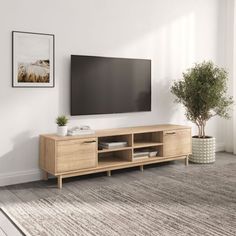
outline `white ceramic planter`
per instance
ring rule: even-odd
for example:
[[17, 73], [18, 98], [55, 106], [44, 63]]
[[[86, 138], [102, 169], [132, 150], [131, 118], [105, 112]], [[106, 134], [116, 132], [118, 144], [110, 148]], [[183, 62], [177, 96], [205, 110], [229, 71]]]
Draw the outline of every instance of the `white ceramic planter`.
[[57, 135], [62, 136], [66, 136], [67, 134], [67, 130], [68, 130], [67, 126], [58, 126], [57, 129]]
[[201, 138], [192, 137], [192, 154], [189, 159], [191, 162], [198, 163], [211, 163], [215, 162], [215, 139], [214, 137], [204, 138], [205, 139]]

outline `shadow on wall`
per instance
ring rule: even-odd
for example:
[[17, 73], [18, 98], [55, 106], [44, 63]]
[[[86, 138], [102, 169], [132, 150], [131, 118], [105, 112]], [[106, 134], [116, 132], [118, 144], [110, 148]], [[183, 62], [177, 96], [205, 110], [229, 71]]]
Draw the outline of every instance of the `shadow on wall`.
[[[0, 157], [0, 175], [8, 172], [6, 171], [10, 169], [12, 173], [19, 172], [17, 171], [22, 170], [29, 169], [27, 170], [37, 169], [38, 167], [38, 160], [37, 162], [39, 155], [39, 138], [37, 137], [31, 137], [29, 131], [25, 131], [15, 136], [12, 140], [13, 146], [12, 145], [12, 150], [5, 154], [1, 156]], [[28, 159], [24, 158], [26, 157], [30, 157]]]
[[173, 115], [177, 112], [176, 107], [173, 103], [174, 101], [173, 96], [171, 96], [170, 89], [172, 82], [170, 78], [165, 78], [164, 80], [156, 82], [154, 85], [156, 89], [156, 91], [158, 91], [156, 95], [155, 93], [155, 98], [158, 102], [158, 106], [155, 109], [155, 114], [157, 114], [158, 120], [161, 123], [171, 123]]

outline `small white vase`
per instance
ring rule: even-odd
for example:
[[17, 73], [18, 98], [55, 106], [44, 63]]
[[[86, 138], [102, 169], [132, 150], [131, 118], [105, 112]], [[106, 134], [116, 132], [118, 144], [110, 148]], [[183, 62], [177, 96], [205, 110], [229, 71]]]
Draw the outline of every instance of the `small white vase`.
[[68, 130], [67, 126], [58, 126], [57, 129], [57, 135], [60, 136], [66, 136], [67, 134], [67, 130]]
[[189, 161], [196, 163], [211, 163], [215, 162], [215, 139], [214, 137], [202, 138], [192, 137], [192, 155], [190, 155]]

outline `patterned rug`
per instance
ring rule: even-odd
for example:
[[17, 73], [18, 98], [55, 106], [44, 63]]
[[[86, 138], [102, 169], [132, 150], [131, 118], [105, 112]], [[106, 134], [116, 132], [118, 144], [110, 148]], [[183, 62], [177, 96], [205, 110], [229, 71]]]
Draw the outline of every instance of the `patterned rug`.
[[[142, 173], [137, 170], [115, 174], [111, 177], [83, 178], [79, 180], [70, 180], [65, 183], [62, 190], [54, 189], [52, 196], [44, 197], [30, 201], [15, 202], [4, 206], [4, 210], [19, 227], [23, 230], [26, 235], [55, 236], [76, 235], [91, 236], [110, 236], [159, 235], [164, 236], [179, 235], [183, 236], [200, 235], [211, 236], [220, 235], [225, 236], [236, 235], [236, 160], [222, 165], [192, 165], [188, 166], [171, 164], [164, 166], [147, 169]], [[52, 191], [47, 187], [47, 183], [42, 183], [43, 187], [37, 192]]]

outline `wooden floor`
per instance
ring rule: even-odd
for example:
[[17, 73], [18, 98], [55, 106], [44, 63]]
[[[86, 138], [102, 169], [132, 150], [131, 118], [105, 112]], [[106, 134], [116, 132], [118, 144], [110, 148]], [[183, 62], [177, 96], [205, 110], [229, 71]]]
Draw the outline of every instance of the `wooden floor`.
[[[107, 177], [105, 177], [107, 173], [100, 173], [91, 175], [77, 177], [65, 179], [63, 189], [59, 190], [56, 185], [56, 179], [51, 179], [47, 181], [39, 181], [28, 183], [9, 186], [4, 187], [0, 187], [0, 207], [4, 207], [4, 205], [13, 204], [15, 203], [32, 201], [43, 198], [57, 195], [67, 191], [67, 182], [68, 186], [75, 181], [81, 181], [81, 192], [84, 189], [89, 188], [89, 184], [88, 179], [92, 180], [93, 182], [96, 181], [98, 185], [104, 185]], [[13, 236], [21, 235], [14, 227], [10, 227], [11, 224], [1, 212], [0, 217], [0, 236], [5, 235], [3, 236], [10, 235], [8, 236], [15, 235]], [[115, 178], [123, 180], [129, 178], [133, 178], [134, 176], [129, 174], [137, 172], [140, 168], [132, 168], [113, 172], [115, 177]], [[236, 162], [236, 156], [226, 153], [217, 153], [217, 160], [214, 165], [220, 166], [225, 163], [227, 163], [235, 159]], [[180, 165], [184, 166], [184, 161], [174, 161], [176, 162], [158, 164], [154, 165], [162, 171], [164, 170], [163, 165]], [[145, 167], [144, 172], [153, 167], [153, 165], [149, 165], [151, 166]], [[187, 166], [183, 168], [188, 168]], [[136, 174], [139, 176], [139, 173]]]
[[1, 210], [0, 213], [0, 236], [22, 236], [22, 234], [20, 232], [15, 226]]

